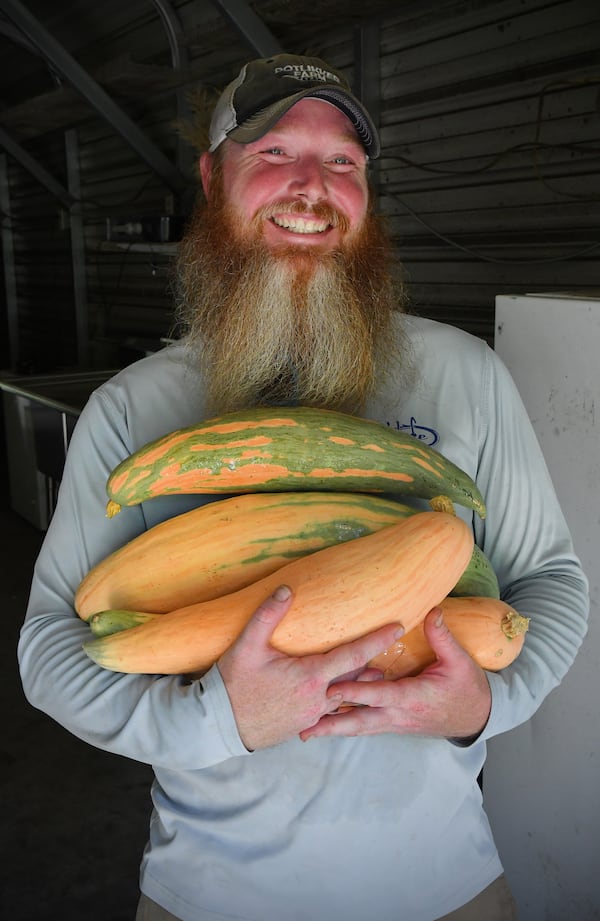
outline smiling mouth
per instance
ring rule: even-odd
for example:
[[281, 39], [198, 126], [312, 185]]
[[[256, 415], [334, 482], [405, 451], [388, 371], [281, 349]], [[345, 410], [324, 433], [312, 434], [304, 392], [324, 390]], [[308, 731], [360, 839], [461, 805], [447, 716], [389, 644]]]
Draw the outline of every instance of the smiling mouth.
[[270, 219], [275, 225], [290, 232], [298, 234], [319, 234], [323, 233], [331, 227], [330, 223], [322, 219], [315, 218], [302, 215], [289, 215], [287, 216], [272, 216]]

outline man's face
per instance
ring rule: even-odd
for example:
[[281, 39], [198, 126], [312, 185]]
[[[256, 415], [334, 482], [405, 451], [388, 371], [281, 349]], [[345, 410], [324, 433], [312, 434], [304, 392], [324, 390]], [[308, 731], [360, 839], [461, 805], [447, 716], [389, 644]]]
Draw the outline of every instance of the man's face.
[[[348, 118], [336, 107], [317, 99], [304, 99], [294, 105], [265, 136], [249, 144], [228, 143], [222, 167], [222, 193], [235, 218], [235, 228], [240, 240], [261, 240], [269, 249], [330, 252], [350, 242], [363, 225], [369, 198], [366, 170], [366, 154]], [[205, 155], [201, 163], [204, 184], [210, 201], [211, 159]]]
[[207, 201], [196, 208], [179, 249], [177, 265], [178, 318], [186, 335], [188, 360], [202, 372], [207, 405], [216, 413], [263, 403], [291, 403], [357, 410], [401, 356], [391, 345], [391, 321], [402, 300], [402, 283], [396, 284], [394, 260], [384, 223], [371, 211], [366, 173], [366, 155], [348, 119], [334, 106], [308, 98], [296, 104], [261, 141], [245, 145], [225, 141], [217, 156], [203, 155], [200, 166]]

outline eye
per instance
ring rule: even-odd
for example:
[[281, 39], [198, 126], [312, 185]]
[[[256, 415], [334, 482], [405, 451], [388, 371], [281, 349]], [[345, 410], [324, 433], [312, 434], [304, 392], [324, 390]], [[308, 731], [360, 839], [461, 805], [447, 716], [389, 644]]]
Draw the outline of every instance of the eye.
[[284, 156], [284, 151], [282, 148], [274, 146], [275, 147], [268, 148], [262, 151], [265, 154], [275, 156]]
[[328, 162], [329, 168], [333, 171], [343, 173], [352, 171], [358, 169], [357, 159], [354, 157], [340, 154], [330, 158]]

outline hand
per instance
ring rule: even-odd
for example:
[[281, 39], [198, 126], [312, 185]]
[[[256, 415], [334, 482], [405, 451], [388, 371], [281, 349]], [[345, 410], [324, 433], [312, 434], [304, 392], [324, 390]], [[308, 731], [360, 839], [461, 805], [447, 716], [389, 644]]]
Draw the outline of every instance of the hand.
[[270, 644], [271, 634], [292, 605], [293, 597], [288, 586], [281, 586], [258, 609], [236, 642], [226, 651], [217, 664], [228, 693], [240, 736], [249, 751], [271, 746], [293, 737], [319, 721], [325, 714], [332, 713], [343, 702], [343, 694], [335, 682], [351, 680], [350, 687], [382, 677], [382, 673], [367, 667], [369, 660], [391, 646], [404, 633], [399, 624], [389, 625], [366, 636], [321, 654], [299, 657], [290, 657], [274, 649]]
[[325, 715], [312, 727], [300, 733], [300, 738], [305, 741], [312, 737], [332, 735], [362, 735], [389, 732], [451, 738], [466, 738], [479, 735], [486, 723], [491, 709], [491, 691], [484, 671], [456, 641], [443, 621], [442, 610], [435, 608], [427, 615], [424, 625], [426, 637], [438, 660], [424, 669], [419, 675], [391, 681], [380, 680], [366, 684], [346, 681], [335, 686], [335, 694], [342, 692], [345, 702], [356, 705], [337, 714]]

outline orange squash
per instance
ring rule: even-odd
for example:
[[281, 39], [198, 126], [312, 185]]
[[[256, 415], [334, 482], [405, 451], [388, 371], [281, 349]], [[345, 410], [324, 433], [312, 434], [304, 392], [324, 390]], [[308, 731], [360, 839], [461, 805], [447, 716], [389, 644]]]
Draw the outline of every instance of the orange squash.
[[[108, 610], [142, 610], [149, 613], [162, 613], [236, 591], [273, 572], [297, 558], [332, 545], [360, 537], [400, 521], [416, 513], [415, 509], [390, 499], [360, 493], [308, 492], [246, 494], [210, 503], [162, 522], [142, 533], [98, 563], [82, 580], [75, 597], [75, 610], [86, 621], [96, 613]], [[492, 566], [480, 549], [474, 545], [472, 558], [453, 590], [454, 594], [498, 596], [498, 584]]]
[[[530, 619], [520, 615], [503, 601], [487, 597], [448, 597], [437, 606], [443, 609], [446, 622], [454, 637], [482, 668], [492, 671], [499, 671], [512, 663], [522, 651]], [[372, 660], [369, 664], [382, 670], [385, 679], [392, 680], [415, 675], [435, 661], [435, 655], [425, 636], [422, 622], [391, 647]], [[95, 636], [103, 636], [138, 625], [163, 616], [158, 614], [116, 610], [109, 610], [93, 615], [88, 622]]]
[[165, 613], [181, 607], [231, 593], [275, 571], [293, 559], [337, 543], [362, 536], [405, 518], [415, 510], [391, 500], [363, 494], [316, 492], [246, 494], [212, 502], [157, 524], [111, 554], [94, 567], [81, 582], [75, 597], [75, 610], [86, 621], [92, 614], [109, 609], [139, 609], [151, 613]]
[[86, 653], [100, 665], [111, 670], [131, 673], [180, 674], [201, 672], [212, 665], [237, 637], [259, 604], [280, 584], [287, 583], [295, 593], [293, 606], [273, 633], [272, 646], [293, 656], [322, 652], [359, 637], [385, 624], [401, 620], [407, 631], [418, 624], [432, 607], [444, 599], [472, 558], [473, 534], [464, 521], [450, 514], [432, 511], [419, 513], [375, 533], [318, 551], [291, 563], [276, 572], [232, 594], [175, 610], [135, 627], [89, 641], [84, 646]]
[[[519, 655], [523, 647], [529, 621], [504, 602], [498, 599], [483, 597], [447, 597], [439, 606], [443, 611], [446, 624], [457, 641], [483, 669], [497, 672], [512, 663]], [[401, 640], [371, 661], [371, 665], [382, 670], [385, 678], [390, 680], [417, 674], [435, 661], [436, 657], [425, 636], [423, 621], [403, 636]]]

